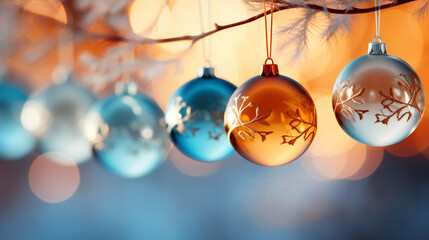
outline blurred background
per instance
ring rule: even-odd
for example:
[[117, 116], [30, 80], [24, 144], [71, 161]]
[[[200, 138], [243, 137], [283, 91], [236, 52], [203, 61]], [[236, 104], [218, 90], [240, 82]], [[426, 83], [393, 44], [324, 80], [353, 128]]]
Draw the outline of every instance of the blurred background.
[[[318, 115], [318, 130], [314, 141], [307, 152], [295, 162], [279, 167], [264, 167], [253, 164], [235, 154], [221, 162], [203, 163], [188, 158], [172, 147], [166, 160], [161, 166], [142, 178], [126, 179], [109, 172], [96, 159], [81, 157], [90, 153], [87, 146], [60, 152], [42, 152], [43, 146], [35, 140], [17, 140], [19, 145], [34, 149], [24, 156], [0, 160], [0, 239], [269, 239], [427, 239], [429, 235], [429, 158], [429, 115], [425, 114], [420, 124], [413, 134], [400, 143], [384, 148], [368, 147], [353, 140], [342, 131], [332, 111], [331, 96], [333, 85], [340, 71], [352, 60], [366, 53], [368, 44], [375, 33], [374, 13], [356, 15], [351, 19], [350, 32], [338, 36], [328, 42], [320, 38], [321, 26], [329, 24], [322, 16], [311, 29], [306, 50], [298, 60], [291, 61], [295, 52], [289, 49], [277, 50], [287, 36], [275, 35], [273, 56], [282, 73], [296, 80], [308, 90], [316, 104]], [[58, 65], [73, 62], [75, 82], [99, 98], [113, 93], [115, 83], [126, 72], [102, 66], [115, 55], [128, 51], [126, 43], [112, 39], [98, 39], [75, 31], [73, 44], [61, 37], [67, 34], [63, 23], [70, 23], [66, 3], [55, 0], [6, 1], [1, 2], [2, 35], [2, 52], [3, 66], [7, 66], [8, 82], [21, 87], [33, 95], [45, 87], [53, 85]], [[161, 38], [201, 33], [198, 0], [153, 1], [149, 0], [121, 1], [75, 1], [86, 14], [72, 12], [75, 22], [91, 19], [92, 23], [86, 28], [110, 36], [120, 35]], [[163, 110], [176, 89], [196, 76], [198, 67], [204, 65], [201, 40], [189, 49], [190, 42], [133, 45], [137, 59], [145, 59], [134, 71], [141, 91], [152, 97]], [[238, 86], [258, 73], [265, 58], [265, 36], [263, 18], [255, 22], [216, 33], [212, 37], [212, 61], [218, 76]], [[419, 19], [414, 13], [425, 1], [418, 1], [381, 11], [381, 35], [389, 53], [407, 61], [418, 73], [425, 89], [429, 89], [429, 25], [427, 19]], [[242, 0], [217, 0], [212, 3], [212, 23], [227, 24], [242, 20], [257, 14]], [[274, 14], [274, 31], [278, 31], [302, 12], [293, 8]], [[23, 117], [22, 122], [28, 128], [39, 131], [45, 121]], [[122, 27], [118, 23], [129, 26], [133, 33]], [[361, 6], [371, 6], [371, 1]]]

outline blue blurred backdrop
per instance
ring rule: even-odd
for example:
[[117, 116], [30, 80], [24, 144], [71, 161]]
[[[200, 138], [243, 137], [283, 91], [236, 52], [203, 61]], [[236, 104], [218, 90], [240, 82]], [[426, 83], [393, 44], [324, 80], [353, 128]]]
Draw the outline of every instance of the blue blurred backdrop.
[[340, 180], [321, 181], [313, 179], [305, 173], [299, 160], [287, 165], [275, 168], [262, 167], [245, 161], [235, 154], [224, 162], [220, 169], [211, 175], [197, 178], [180, 172], [169, 160], [158, 169], [144, 178], [136, 179], [123, 179], [102, 168], [98, 162], [91, 161], [79, 166], [81, 178], [80, 187], [69, 200], [55, 204], [46, 203], [35, 196], [29, 188], [28, 174], [34, 155], [17, 162], [0, 161], [0, 239], [64, 239], [175, 239], [179, 240], [202, 239], [396, 239], [429, 239], [429, 161], [422, 154], [406, 159], [393, 156], [386, 152], [382, 164], [370, 177], [358, 181]]

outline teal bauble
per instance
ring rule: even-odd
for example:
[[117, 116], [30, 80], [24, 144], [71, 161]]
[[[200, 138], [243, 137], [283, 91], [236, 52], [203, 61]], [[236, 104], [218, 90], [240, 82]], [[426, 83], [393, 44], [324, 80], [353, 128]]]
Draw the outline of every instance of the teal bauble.
[[167, 130], [174, 145], [184, 154], [194, 159], [205, 162], [209, 162], [220, 161], [232, 154], [234, 150], [227, 138], [223, 121], [226, 106], [230, 97], [237, 87], [227, 81], [214, 76], [214, 68], [200, 68], [199, 76], [185, 84], [176, 91], [171, 98], [166, 109], [166, 114]]
[[22, 158], [29, 154], [34, 148], [36, 144], [35, 138], [22, 126], [20, 117], [23, 106], [28, 97], [27, 93], [21, 88], [10, 83], [5, 82], [6, 79], [3, 79], [0, 84], [0, 159], [7, 160], [17, 160]]
[[83, 132], [83, 127], [84, 119], [88, 110], [92, 106], [96, 99], [90, 91], [73, 83], [71, 74], [65, 82], [36, 90], [25, 104], [22, 114], [23, 125], [39, 140], [39, 150], [44, 153], [47, 152], [60, 152], [69, 156], [78, 164], [88, 161], [92, 158], [92, 153], [90, 145]]
[[167, 156], [170, 148], [170, 142], [165, 127], [164, 115], [162, 111], [152, 98], [137, 92], [137, 85], [133, 82], [125, 84], [119, 83], [115, 94], [106, 97], [100, 100], [92, 107], [87, 116], [85, 126], [85, 132], [92, 145], [93, 151], [101, 164], [109, 170], [123, 177], [132, 178], [140, 177], [148, 174], [160, 166]]

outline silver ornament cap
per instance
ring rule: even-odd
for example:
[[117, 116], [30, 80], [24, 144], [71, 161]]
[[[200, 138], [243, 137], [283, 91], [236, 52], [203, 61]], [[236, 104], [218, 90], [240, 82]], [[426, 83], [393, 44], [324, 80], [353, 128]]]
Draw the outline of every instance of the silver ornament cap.
[[[372, 42], [369, 43], [368, 48], [368, 54], [371, 55], [382, 55], [387, 54], [386, 47], [385, 43], [383, 42], [382, 42], [381, 38], [376, 36], [377, 37], [374, 37]], [[375, 42], [376, 38], [377, 38], [381, 41], [379, 42]]]
[[198, 77], [201, 78], [214, 78], [215, 76], [214, 72], [214, 68], [212, 67], [199, 67], [198, 70]]
[[115, 94], [118, 95], [136, 95], [138, 92], [138, 87], [137, 83], [133, 80], [129, 80], [131, 81], [123, 82], [117, 82], [115, 86]]

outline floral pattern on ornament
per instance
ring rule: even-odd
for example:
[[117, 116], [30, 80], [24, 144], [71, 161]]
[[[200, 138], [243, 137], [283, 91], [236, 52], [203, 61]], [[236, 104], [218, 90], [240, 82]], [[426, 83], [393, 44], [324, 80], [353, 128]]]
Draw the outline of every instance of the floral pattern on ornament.
[[[248, 139], [254, 140], [256, 135], [260, 135], [262, 142], [266, 140], [267, 135], [272, 134], [274, 131], [260, 131], [252, 127], [247, 126], [253, 123], [258, 123], [265, 126], [271, 126], [266, 120], [271, 114], [272, 110], [270, 110], [265, 114], [262, 115], [260, 112], [260, 108], [258, 105], [255, 110], [255, 116], [250, 120], [244, 123], [241, 119], [241, 116], [244, 110], [254, 107], [252, 102], [245, 103], [249, 98], [249, 96], [243, 96], [242, 97], [240, 93], [238, 96], [234, 98], [234, 105], [229, 108], [229, 112], [234, 116], [233, 120], [232, 125], [229, 129], [228, 134], [228, 138], [230, 138], [231, 132], [237, 128], [241, 128], [238, 132], [238, 136], [244, 141]], [[241, 99], [241, 103], [239, 105], [239, 99]]]
[[293, 146], [297, 140], [301, 138], [306, 142], [309, 138], [313, 139], [317, 130], [316, 115], [314, 105], [312, 108], [307, 104], [303, 104], [304, 107], [308, 109], [313, 111], [313, 119], [309, 120], [304, 120], [298, 108], [295, 112], [286, 112], [287, 116], [292, 119], [289, 123], [290, 129], [296, 133], [294, 134], [287, 134], [282, 136], [283, 142], [280, 144], [288, 144]]
[[417, 102], [417, 98], [421, 92], [421, 88], [417, 81], [416, 77], [411, 73], [409, 74], [414, 77], [411, 85], [408, 80], [407, 75], [403, 74], [396, 76], [398, 86], [405, 90], [410, 96], [409, 100], [406, 102], [399, 99], [395, 96], [394, 88], [390, 88], [388, 94], [380, 90], [379, 93], [383, 98], [381, 104], [383, 105], [383, 109], [386, 109], [388, 113], [387, 114], [383, 113], [376, 114], [376, 119], [375, 123], [381, 123], [387, 125], [392, 117], [396, 116], [397, 120], [399, 121], [406, 117], [407, 122], [411, 119], [412, 115], [410, 108], [415, 108], [422, 116], [423, 112], [419, 107]]
[[[354, 112], [358, 115], [360, 120], [362, 120], [365, 113], [367, 113], [369, 110], [356, 109], [347, 104], [350, 102], [352, 102], [359, 105], [363, 105], [363, 101], [359, 99], [363, 94], [365, 90], [364, 88], [356, 89], [356, 86], [350, 84], [349, 80], [345, 80], [347, 81], [342, 81], [336, 90], [335, 93], [336, 98], [334, 106], [334, 111], [337, 118], [341, 125], [341, 117], [344, 116], [353, 120], [354, 120]], [[342, 96], [347, 96], [344, 100]]]
[[[169, 123], [167, 127], [167, 132], [170, 133], [175, 128], [177, 132], [181, 133], [181, 134], [185, 133], [188, 129], [191, 133], [193, 137], [195, 134], [199, 129], [200, 128], [193, 128], [187, 127], [186, 128], [185, 123], [195, 123], [195, 121], [191, 119], [196, 116], [199, 112], [199, 110], [198, 109], [192, 112], [192, 110], [191, 106], [187, 106], [187, 103], [183, 101], [183, 97], [179, 96], [178, 96], [175, 101], [174, 106], [171, 113], [169, 114], [174, 114], [174, 121], [173, 123]], [[182, 109], [185, 109], [185, 114], [183, 117], [181, 113], [180, 113]]]

